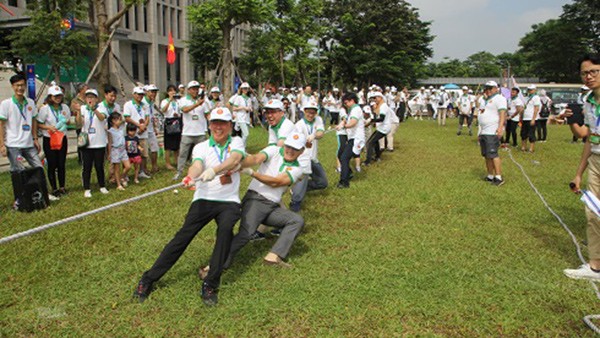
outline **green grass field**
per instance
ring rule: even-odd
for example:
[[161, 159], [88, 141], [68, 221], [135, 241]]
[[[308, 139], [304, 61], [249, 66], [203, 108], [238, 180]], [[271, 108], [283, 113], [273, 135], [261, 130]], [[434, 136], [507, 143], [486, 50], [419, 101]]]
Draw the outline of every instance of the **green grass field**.
[[[505, 185], [496, 187], [483, 182], [484, 166], [475, 137], [455, 136], [457, 120], [449, 120], [450, 127], [441, 128], [430, 121], [410, 121], [401, 125], [396, 135], [396, 152], [384, 154], [384, 159], [356, 176], [348, 190], [335, 189], [338, 178], [334, 170], [335, 136], [331, 132], [320, 144], [320, 158], [328, 172], [331, 187], [321, 192], [309, 193], [302, 212], [307, 224], [288, 258], [295, 268], [281, 271], [260, 263], [274, 241], [250, 243], [223, 277], [218, 307], [205, 308], [198, 294], [201, 285], [196, 274], [199, 265], [207, 264], [214, 240], [214, 224], [205, 227], [172, 270], [167, 273], [144, 304], [133, 303], [130, 296], [138, 280], [181, 225], [193, 194], [189, 191], [167, 192], [0, 246], [0, 336], [105, 336], [109, 337], [154, 336], [291, 337], [326, 336], [593, 336], [580, 318], [600, 309], [588, 282], [566, 279], [561, 270], [579, 265], [575, 250], [566, 233], [533, 193], [518, 169], [502, 151]], [[582, 241], [586, 239], [583, 204], [567, 189], [580, 157], [582, 144], [571, 144], [568, 127], [549, 126], [549, 141], [539, 145], [535, 154], [513, 152], [545, 198]], [[123, 193], [114, 189], [104, 197], [95, 188], [93, 199], [84, 200], [76, 161], [71, 161], [68, 171], [68, 195], [45, 211], [26, 214], [10, 211], [12, 192], [9, 174], [0, 174], [0, 238], [148, 191], [174, 184], [166, 170]], [[248, 149], [255, 153], [267, 139], [265, 131], [253, 129]], [[249, 180], [245, 177], [240, 194], [244, 195]]]

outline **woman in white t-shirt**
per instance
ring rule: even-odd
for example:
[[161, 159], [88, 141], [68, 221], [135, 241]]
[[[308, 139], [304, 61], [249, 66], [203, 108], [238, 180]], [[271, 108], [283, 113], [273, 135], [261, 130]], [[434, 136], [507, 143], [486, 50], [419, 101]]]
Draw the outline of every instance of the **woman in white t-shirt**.
[[[43, 137], [43, 148], [48, 167], [47, 174], [54, 196], [58, 196], [66, 194], [65, 182], [66, 180], [66, 161], [68, 145], [67, 140], [67, 127], [71, 114], [69, 107], [63, 103], [64, 96], [62, 89], [58, 86], [51, 86], [48, 91], [47, 104], [40, 108], [37, 118], [39, 127], [42, 131]], [[52, 137], [58, 138], [60, 134], [54, 135], [56, 133], [62, 133], [61, 144], [59, 149], [52, 149], [51, 140]], [[57, 183], [57, 176], [58, 178], [58, 186]]]
[[87, 145], [81, 148], [82, 152], [83, 168], [82, 176], [84, 188], [84, 197], [88, 198], [92, 197], [90, 188], [91, 170], [93, 165], [96, 171], [97, 179], [100, 188], [100, 192], [104, 194], [108, 193], [105, 184], [104, 164], [105, 154], [108, 139], [107, 136], [107, 126], [106, 115], [98, 109], [98, 92], [94, 89], [88, 89], [86, 92], [86, 105], [81, 107], [81, 113], [78, 117], [78, 122], [82, 127], [82, 133], [86, 133], [88, 138]]
[[177, 91], [176, 87], [170, 84], [167, 88], [167, 93], [168, 97], [161, 101], [160, 105], [160, 109], [165, 118], [164, 127], [164, 143], [166, 168], [169, 170], [175, 170], [175, 168], [171, 162], [171, 154], [173, 154], [174, 159], [177, 159], [181, 140], [182, 124], [182, 120], [178, 101], [176, 97]]

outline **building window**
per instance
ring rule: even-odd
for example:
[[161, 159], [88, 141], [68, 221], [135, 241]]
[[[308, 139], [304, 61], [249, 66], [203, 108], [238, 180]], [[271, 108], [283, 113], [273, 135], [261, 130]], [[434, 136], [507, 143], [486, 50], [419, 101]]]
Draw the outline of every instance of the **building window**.
[[148, 48], [145, 48], [143, 54], [143, 67], [144, 77], [144, 81], [147, 85], [149, 82], [149, 52]]
[[132, 44], [131, 47], [132, 68], [133, 77], [135, 80], [139, 80], [139, 62], [138, 45], [136, 44]]
[[148, 32], [148, 28], [147, 21], [148, 23], [147, 16], [147, 7], [148, 6], [144, 5], [143, 10], [143, 20], [144, 32]]
[[176, 51], [175, 71], [176, 84], [177, 83], [181, 84], [181, 53], [178, 51]]
[[167, 61], [166, 67], [167, 79], [167, 83], [171, 83], [171, 69], [172, 65], [170, 65]]
[[129, 16], [130, 11], [127, 11], [125, 14], [124, 20], [125, 24], [125, 28], [128, 29], [130, 28], [130, 14]]
[[[161, 22], [160, 17], [162, 11], [161, 10], [161, 5], [159, 4], [157, 4], [156, 9], [156, 17], [154, 22], [156, 23]], [[157, 33], [159, 32], [155, 29], [152, 33]]]
[[166, 6], [163, 6], [162, 11], [162, 35], [165, 36], [167, 35], [166, 30], [166, 24], [167, 10]]
[[139, 6], [135, 6], [134, 9], [134, 17], [133, 15], [134, 23], [134, 30], [138, 31], [139, 29]]
[[15, 7], [19, 6], [18, 5], [18, 1], [16, 0], [8, 0], [8, 6]]
[[177, 17], [176, 21], [177, 27], [177, 38], [180, 39], [182, 38], [182, 33], [181, 35], [182, 30], [181, 21], [181, 16], [182, 12], [183, 11], [179, 10], [177, 12]]

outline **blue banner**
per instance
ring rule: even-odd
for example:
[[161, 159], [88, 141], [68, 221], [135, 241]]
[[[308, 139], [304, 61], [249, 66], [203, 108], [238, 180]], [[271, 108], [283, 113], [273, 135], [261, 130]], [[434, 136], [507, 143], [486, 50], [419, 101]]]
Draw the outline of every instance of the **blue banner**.
[[27, 79], [28, 97], [34, 100], [36, 99], [36, 90], [35, 79], [36, 81], [35, 74], [35, 65], [26, 65]]

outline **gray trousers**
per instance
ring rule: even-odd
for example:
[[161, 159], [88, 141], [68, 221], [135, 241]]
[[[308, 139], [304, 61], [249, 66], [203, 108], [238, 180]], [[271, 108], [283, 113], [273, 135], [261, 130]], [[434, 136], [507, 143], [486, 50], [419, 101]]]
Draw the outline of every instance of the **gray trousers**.
[[304, 225], [304, 220], [300, 215], [282, 207], [278, 204], [267, 199], [258, 193], [252, 190], [248, 190], [242, 201], [242, 211], [239, 231], [233, 238], [229, 255], [224, 267], [227, 268], [231, 265], [236, 254], [249, 242], [251, 235], [255, 233], [260, 224], [264, 224], [272, 227], [281, 228], [281, 233], [278, 239], [270, 251], [282, 258], [286, 258], [295, 239]]
[[292, 195], [291, 204], [300, 204], [303, 200], [307, 191], [318, 190], [327, 188], [328, 184], [326, 173], [324, 169], [320, 163], [316, 161], [311, 161], [311, 169], [312, 173], [309, 175], [304, 175], [303, 179], [292, 186]]
[[6, 147], [8, 159], [10, 164], [10, 171], [13, 172], [17, 171], [21, 171], [25, 169], [21, 163], [18, 160], [19, 155], [23, 157], [29, 164], [32, 168], [39, 167], [43, 167], [43, 165], [38, 154], [36, 147], [20, 148], [10, 147]]
[[182, 173], [188, 158], [190, 152], [196, 144], [200, 143], [206, 140], [206, 135], [201, 135], [197, 136], [182, 136], [180, 145], [178, 158], [177, 163], [177, 171], [180, 175]]

